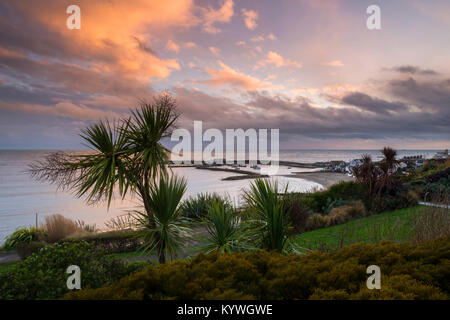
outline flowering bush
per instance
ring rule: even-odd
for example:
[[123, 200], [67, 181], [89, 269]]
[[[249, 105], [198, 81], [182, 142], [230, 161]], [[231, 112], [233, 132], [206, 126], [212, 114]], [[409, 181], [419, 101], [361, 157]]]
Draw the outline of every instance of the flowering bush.
[[[314, 252], [307, 255], [284, 255], [273, 252], [257, 251], [242, 253], [234, 253], [199, 255], [191, 261], [178, 261], [168, 264], [154, 266], [128, 277], [113, 285], [97, 289], [87, 289], [67, 294], [65, 299], [264, 299], [448, 299], [450, 295], [450, 237], [442, 237], [417, 246], [407, 243], [397, 244], [387, 241], [377, 244], [357, 244], [343, 248], [335, 252]], [[368, 290], [366, 286], [368, 275], [366, 271], [367, 267], [374, 264], [381, 268], [381, 290]]]

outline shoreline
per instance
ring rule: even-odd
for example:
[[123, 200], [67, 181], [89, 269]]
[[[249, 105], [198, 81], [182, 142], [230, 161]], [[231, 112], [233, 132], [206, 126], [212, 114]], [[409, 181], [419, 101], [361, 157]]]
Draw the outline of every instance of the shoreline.
[[317, 183], [321, 185], [326, 189], [335, 184], [345, 181], [354, 181], [355, 178], [342, 173], [334, 172], [328, 172], [318, 171], [316, 172], [293, 172], [289, 175], [282, 175], [285, 177], [295, 178], [299, 178]]
[[[354, 181], [355, 178], [342, 173], [336, 172], [321, 171], [307, 172], [295, 172], [295, 171], [290, 174], [282, 174], [277, 176], [283, 176], [283, 177], [304, 179], [321, 185], [325, 190], [331, 186], [340, 182], [347, 181]], [[244, 170], [236, 170], [236, 169], [208, 166], [196, 165], [198, 166], [193, 166], [197, 169], [206, 170], [228, 172], [236, 173], [237, 175], [221, 179], [222, 181], [237, 180], [241, 180], [259, 178], [266, 178], [270, 177], [270, 176]]]

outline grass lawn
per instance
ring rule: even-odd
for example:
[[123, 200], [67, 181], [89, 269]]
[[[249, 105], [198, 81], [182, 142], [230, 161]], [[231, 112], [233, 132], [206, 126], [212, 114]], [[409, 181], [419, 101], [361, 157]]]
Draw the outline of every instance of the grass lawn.
[[374, 243], [384, 240], [389, 240], [401, 242], [410, 240], [413, 235], [414, 216], [422, 211], [425, 206], [414, 206], [414, 207], [391, 211], [350, 221], [346, 223], [316, 230], [297, 235], [295, 240], [300, 246], [310, 249], [329, 249], [334, 250], [343, 246], [361, 242]]

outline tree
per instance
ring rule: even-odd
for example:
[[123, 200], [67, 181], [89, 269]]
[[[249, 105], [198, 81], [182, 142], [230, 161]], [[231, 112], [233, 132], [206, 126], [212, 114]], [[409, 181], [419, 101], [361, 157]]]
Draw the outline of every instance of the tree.
[[380, 163], [380, 168], [383, 172], [382, 185], [380, 189], [383, 188], [388, 188], [388, 189], [392, 187], [394, 182], [392, 177], [396, 170], [400, 161], [396, 160], [397, 153], [398, 152], [393, 149], [389, 147], [383, 147], [382, 152], [384, 157]]
[[200, 250], [207, 253], [214, 252], [222, 253], [238, 251], [245, 248], [245, 245], [240, 242], [241, 233], [239, 229], [239, 219], [235, 209], [225, 201], [217, 199], [213, 199], [212, 202], [208, 208], [208, 214], [206, 220], [206, 226], [207, 236], [201, 239], [207, 244], [200, 246]]
[[155, 178], [161, 175], [167, 176], [167, 164], [169, 160], [169, 152], [161, 143], [161, 139], [169, 136], [175, 127], [178, 117], [175, 100], [167, 93], [156, 97], [152, 103], [141, 101], [139, 108], [131, 111], [131, 116], [114, 122], [106, 121], [101, 121], [84, 129], [80, 135], [85, 145], [93, 151], [82, 154], [75, 154], [64, 152], [57, 152], [47, 155], [44, 160], [33, 163], [30, 168], [30, 173], [34, 178], [55, 184], [60, 188], [72, 191], [79, 197], [86, 197], [87, 203], [92, 203], [105, 200], [109, 207], [115, 193], [123, 198], [129, 193], [137, 194], [142, 201], [146, 214], [152, 215], [151, 198], [151, 190]]
[[374, 195], [377, 194], [379, 185], [378, 180], [381, 173], [380, 170], [372, 160], [371, 156], [368, 154], [364, 154], [362, 157], [362, 164], [354, 168], [354, 173], [356, 180], [367, 188], [368, 196], [370, 201]]
[[172, 260], [176, 255], [177, 249], [181, 247], [189, 236], [191, 230], [181, 217], [181, 209], [180, 202], [185, 192], [187, 183], [184, 178], [180, 179], [175, 176], [168, 178], [161, 174], [158, 183], [155, 183], [150, 190], [149, 197], [149, 205], [152, 213], [136, 211], [134, 216], [141, 227], [138, 232], [138, 236], [145, 240], [146, 245], [145, 250], [151, 250], [155, 249], [160, 263], [165, 263], [169, 256]]
[[383, 159], [377, 164], [373, 162], [371, 156], [365, 153], [362, 157], [362, 164], [359, 166], [354, 168], [354, 174], [357, 181], [366, 187], [369, 206], [373, 206], [374, 202], [381, 199], [383, 193], [395, 188], [395, 181], [393, 175], [398, 166], [398, 160], [396, 160], [397, 151], [389, 147], [384, 147], [381, 151], [383, 154]]
[[[246, 226], [245, 229], [247, 240], [258, 248], [280, 252], [292, 251], [292, 243], [288, 238], [289, 226], [286, 215], [289, 214], [285, 209], [285, 200], [279, 192], [278, 183], [265, 179], [258, 178], [251, 185], [249, 190], [244, 190], [244, 199], [250, 211], [250, 216], [245, 222]], [[287, 186], [283, 193], [287, 194]]]

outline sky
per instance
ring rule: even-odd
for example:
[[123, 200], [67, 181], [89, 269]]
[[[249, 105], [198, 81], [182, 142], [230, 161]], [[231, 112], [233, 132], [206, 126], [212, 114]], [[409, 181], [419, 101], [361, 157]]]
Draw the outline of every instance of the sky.
[[[0, 149], [78, 149], [82, 147], [79, 133], [81, 129], [101, 119], [123, 118], [143, 99], [151, 100], [157, 94], [167, 90], [176, 99], [181, 116], [179, 127], [190, 129], [195, 120], [202, 120], [204, 129], [263, 128], [280, 129], [280, 149], [376, 149], [388, 145], [401, 149], [442, 149], [450, 147], [450, 2], [446, 0], [359, 0], [240, 0], [166, 0], [95, 0], [3, 0], [0, 4]], [[374, 4], [380, 7], [381, 30], [368, 30], [366, 23], [368, 18], [367, 7]], [[68, 29], [66, 8], [72, 4], [80, 7], [81, 29]]]

